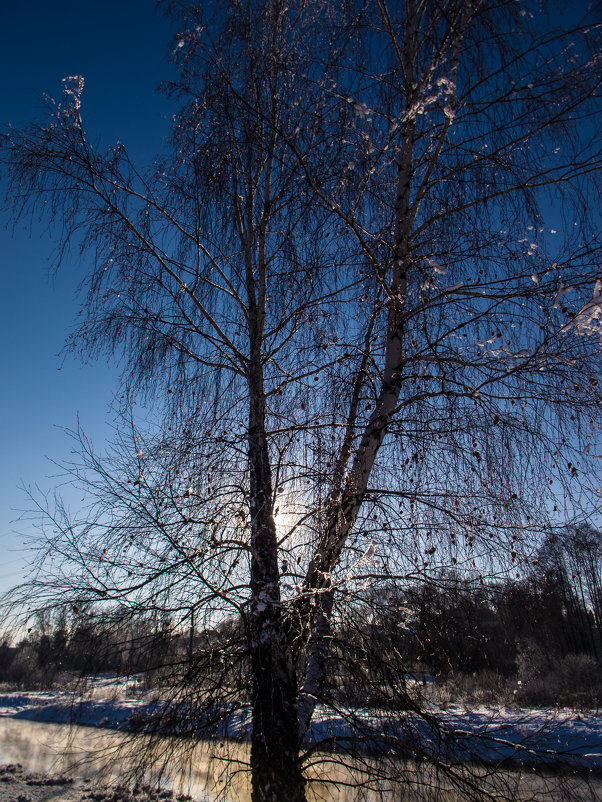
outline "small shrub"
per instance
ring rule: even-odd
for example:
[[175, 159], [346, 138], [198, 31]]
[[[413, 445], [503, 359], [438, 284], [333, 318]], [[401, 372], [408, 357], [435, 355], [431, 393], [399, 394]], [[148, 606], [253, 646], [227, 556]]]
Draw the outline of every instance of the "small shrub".
[[519, 670], [519, 683], [515, 697], [517, 703], [523, 706], [541, 706], [572, 707], [580, 709], [598, 709], [602, 704], [602, 668], [594, 658], [585, 654], [569, 654], [546, 666], [540, 666], [534, 671]]
[[508, 704], [512, 698], [513, 684], [509, 679], [494, 671], [485, 670], [470, 674], [460, 673], [448, 675], [444, 680], [439, 680], [430, 687], [427, 696], [440, 705], [445, 706], [452, 704], [464, 704], [468, 706], [483, 705], [495, 705]]

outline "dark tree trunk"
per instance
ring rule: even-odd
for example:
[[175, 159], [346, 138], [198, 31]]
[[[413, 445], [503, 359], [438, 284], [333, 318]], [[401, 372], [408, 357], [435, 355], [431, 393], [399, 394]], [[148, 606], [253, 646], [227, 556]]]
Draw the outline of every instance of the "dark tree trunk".
[[270, 633], [270, 640], [265, 644], [259, 644], [252, 649], [253, 693], [253, 729], [251, 745], [252, 802], [280, 802], [284, 800], [292, 802], [305, 802], [304, 780], [299, 763], [299, 744], [295, 684], [288, 675], [284, 650], [278, 645], [273, 636], [275, 628], [270, 621], [258, 634]]
[[253, 725], [251, 745], [252, 802], [306, 802], [304, 782], [299, 761], [300, 741], [297, 714], [297, 682], [280, 602], [280, 593], [276, 530], [272, 510], [272, 481], [264, 421], [264, 407], [261, 376], [257, 375], [254, 382], [252, 377], [249, 439], [252, 569], [251, 582], [250, 645], [252, 680], [252, 715]]

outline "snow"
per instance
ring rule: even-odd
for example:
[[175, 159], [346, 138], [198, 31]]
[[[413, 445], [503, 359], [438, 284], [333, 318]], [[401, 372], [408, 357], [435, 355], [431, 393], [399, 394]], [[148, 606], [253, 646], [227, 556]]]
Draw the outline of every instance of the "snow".
[[597, 280], [594, 286], [592, 299], [583, 305], [573, 321], [577, 333], [587, 335], [598, 334], [602, 334], [602, 280]]
[[[602, 717], [596, 713], [580, 714], [568, 710], [534, 709], [514, 709], [494, 707], [480, 707], [469, 710], [459, 706], [451, 706], [446, 710], [429, 710], [433, 721], [410, 714], [393, 723], [390, 716], [378, 715], [365, 710], [363, 716], [354, 710], [354, 717], [359, 718], [364, 738], [368, 741], [373, 737], [375, 744], [380, 734], [386, 733], [421, 745], [424, 752], [454, 760], [481, 759], [487, 763], [496, 764], [502, 761], [551, 767], [568, 766], [585, 769], [602, 769]], [[345, 715], [334, 717], [323, 712], [315, 715], [311, 734], [314, 740], [335, 736], [340, 744], [353, 733]]]
[[[567, 710], [490, 707], [465, 708], [458, 705], [442, 709], [431, 707], [424, 718], [412, 713], [391, 714], [365, 709], [342, 709], [336, 714], [320, 706], [316, 707], [307, 739], [310, 744], [334, 737], [341, 747], [360, 729], [368, 749], [382, 749], [380, 738], [384, 734], [400, 738], [407, 743], [419, 743], [423, 751], [460, 760], [478, 758], [493, 764], [503, 761], [551, 767], [568, 766], [585, 769], [602, 769], [602, 715], [593, 712], [583, 713]], [[65, 693], [44, 693], [25, 692], [0, 695], [0, 716], [51, 723], [64, 723], [127, 730], [150, 714], [159, 712], [166, 702], [139, 698], [84, 698]], [[250, 737], [250, 710], [242, 707], [225, 710], [210, 731], [214, 737], [244, 741]], [[112, 686], [105, 683], [93, 689], [93, 695]], [[123, 683], [112, 687], [132, 688], [131, 680], [128, 686]]]
[[566, 287], [561, 281], [559, 287], [555, 295], [552, 308], [556, 309], [559, 308], [562, 299], [567, 293], [571, 292], [574, 288], [570, 286]]
[[127, 725], [133, 713], [149, 705], [136, 700], [123, 700], [109, 699], [99, 700], [78, 698], [69, 693], [28, 693], [0, 695], [0, 716], [39, 721], [49, 723], [75, 723], [91, 726], [118, 727]]

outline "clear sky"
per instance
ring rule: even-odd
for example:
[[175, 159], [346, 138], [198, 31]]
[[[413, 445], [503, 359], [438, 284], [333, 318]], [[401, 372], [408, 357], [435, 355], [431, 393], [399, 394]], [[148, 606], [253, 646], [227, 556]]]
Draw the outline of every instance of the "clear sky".
[[[0, 593], [23, 576], [23, 536], [31, 532], [27, 523], [12, 523], [28, 502], [18, 485], [27, 484], [52, 492], [57, 482], [57, 470], [47, 458], [60, 461], [69, 458], [70, 442], [60, 427], [74, 428], [78, 420], [99, 449], [110, 434], [109, 406], [117, 389], [117, 369], [99, 361], [85, 366], [71, 358], [61, 357], [61, 348], [77, 315], [76, 288], [87, 269], [75, 260], [52, 279], [49, 275], [52, 236], [42, 224], [11, 229], [8, 214], [0, 209], [0, 378]], [[63, 76], [80, 74], [85, 77], [82, 111], [88, 132], [107, 146], [120, 139], [136, 161], [145, 165], [162, 146], [172, 108], [156, 87], [171, 76], [167, 57], [173, 27], [149, 0], [0, 0], [0, 128], [11, 122], [15, 127], [41, 116], [43, 94], [59, 95]], [[573, 14], [585, 7], [585, 1], [571, 6]]]
[[[75, 427], [78, 415], [83, 428], [100, 448], [110, 433], [108, 408], [117, 388], [118, 373], [115, 367], [99, 362], [83, 365], [72, 357], [61, 357], [61, 348], [77, 314], [76, 288], [86, 269], [75, 259], [52, 279], [49, 273], [52, 235], [44, 225], [34, 224], [30, 231], [23, 224], [13, 231], [6, 209], [0, 210], [0, 377], [0, 593], [23, 575], [23, 536], [31, 531], [27, 523], [13, 523], [28, 500], [18, 488], [22, 482], [51, 492], [57, 483], [56, 469], [46, 458], [66, 459], [71, 445], [60, 427]], [[173, 25], [156, 10], [154, 0], [30, 0], [23, 2], [0, 1], [0, 127], [10, 123], [17, 126], [40, 117], [43, 93], [57, 96], [61, 90], [61, 78], [78, 73], [86, 77], [82, 108], [86, 127], [106, 146], [119, 139], [136, 159], [146, 164], [160, 147], [168, 128], [169, 104], [155, 88], [171, 74], [167, 56]], [[2, 200], [6, 185], [0, 185]]]

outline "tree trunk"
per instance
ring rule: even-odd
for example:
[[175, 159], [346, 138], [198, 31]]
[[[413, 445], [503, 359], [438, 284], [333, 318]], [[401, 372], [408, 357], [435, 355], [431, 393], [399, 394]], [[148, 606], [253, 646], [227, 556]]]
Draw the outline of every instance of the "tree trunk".
[[251, 746], [252, 802], [305, 802], [304, 781], [299, 761], [300, 741], [297, 722], [297, 682], [288, 638], [284, 628], [280, 593], [276, 530], [272, 512], [272, 480], [264, 421], [264, 406], [261, 371], [258, 367], [251, 379], [251, 399], [249, 437], [249, 454], [251, 509], [251, 547], [252, 553], [251, 578], [250, 645], [252, 680], [252, 720], [253, 724]]

